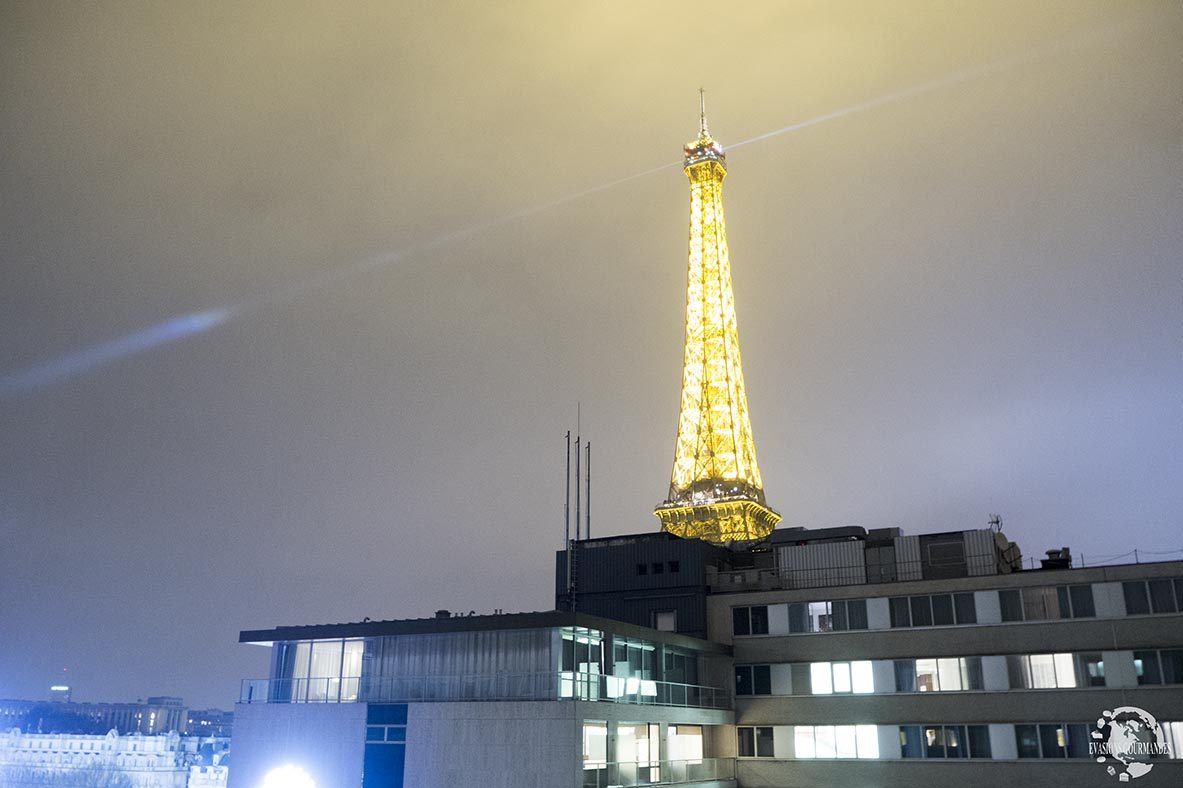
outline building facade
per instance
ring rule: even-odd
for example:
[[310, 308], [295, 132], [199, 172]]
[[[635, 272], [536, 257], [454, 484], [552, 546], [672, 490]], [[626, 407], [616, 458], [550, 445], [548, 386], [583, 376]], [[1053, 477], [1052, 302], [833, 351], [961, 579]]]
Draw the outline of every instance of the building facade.
[[240, 705], [236, 707], [235, 761], [230, 788], [264, 785], [269, 775], [295, 769], [317, 786], [503, 786], [517, 788], [569, 788], [688, 783], [733, 786], [734, 759], [714, 757], [715, 750], [729, 747], [732, 725], [729, 648], [692, 638], [580, 614], [556, 612], [482, 616], [439, 615], [429, 619], [283, 628], [242, 633], [241, 641], [268, 645], [273, 653], [269, 678], [244, 681]]
[[121, 735], [113, 730], [104, 735], [26, 733], [14, 728], [0, 734], [0, 784], [6, 788], [21, 788], [50, 785], [103, 786], [135, 788], [225, 788], [229, 764], [229, 743], [228, 739], [184, 737], [174, 733], [162, 735]]

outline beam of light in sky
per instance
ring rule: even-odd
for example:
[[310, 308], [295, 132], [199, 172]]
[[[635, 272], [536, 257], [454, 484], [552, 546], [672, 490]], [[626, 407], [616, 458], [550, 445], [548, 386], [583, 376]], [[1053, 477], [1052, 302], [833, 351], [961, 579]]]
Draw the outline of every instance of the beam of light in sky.
[[113, 361], [131, 356], [211, 329], [226, 322], [234, 314], [232, 309], [220, 308], [179, 316], [138, 331], [20, 370], [13, 371], [0, 377], [0, 398], [13, 397], [76, 376]]
[[[216, 328], [230, 320], [265, 307], [293, 300], [305, 293], [365, 272], [385, 267], [407, 256], [439, 247], [523, 219], [683, 164], [678, 160], [575, 192], [504, 215], [470, 225], [400, 249], [327, 270], [281, 286], [235, 305], [175, 317], [151, 327], [20, 370], [0, 375], [0, 399], [20, 395], [41, 387], [65, 380], [116, 360]], [[726, 146], [730, 150], [770, 139], [1011, 69], [1066, 49], [1092, 44], [1101, 38], [1128, 33], [1145, 24], [1135, 19], [1125, 24], [1102, 31], [1096, 31], [1033, 49], [1017, 56], [962, 70], [907, 88], [891, 92], [761, 134]]]

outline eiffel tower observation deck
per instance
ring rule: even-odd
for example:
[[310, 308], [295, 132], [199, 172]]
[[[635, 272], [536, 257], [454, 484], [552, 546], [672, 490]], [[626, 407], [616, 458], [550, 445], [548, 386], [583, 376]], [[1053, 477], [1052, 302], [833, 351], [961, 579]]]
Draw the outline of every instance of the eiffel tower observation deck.
[[704, 99], [700, 90], [700, 126], [697, 138], [684, 146], [684, 169], [690, 184], [689, 256], [684, 361], [677, 441], [668, 498], [654, 510], [666, 532], [719, 544], [746, 543], [767, 537], [781, 517], [766, 505], [750, 420], [742, 370], [738, 330], [722, 200], [722, 184], [727, 172], [724, 149], [712, 138], [707, 127]]

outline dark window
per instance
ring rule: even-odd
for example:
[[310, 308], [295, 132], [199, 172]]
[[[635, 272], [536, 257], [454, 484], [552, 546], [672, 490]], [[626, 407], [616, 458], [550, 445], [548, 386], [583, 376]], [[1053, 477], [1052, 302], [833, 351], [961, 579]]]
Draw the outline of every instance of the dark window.
[[1163, 684], [1183, 684], [1183, 650], [1165, 650], [1160, 652]]
[[1040, 758], [1039, 739], [1037, 725], [1026, 724], [1020, 724], [1015, 726], [1015, 734], [1018, 758]]
[[1158, 654], [1154, 651], [1133, 651], [1138, 685], [1157, 685], [1162, 684], [1162, 675], [1159, 667]]
[[806, 605], [799, 603], [789, 605], [788, 611], [789, 617], [789, 629], [790, 633], [801, 633], [808, 632], [808, 622], [807, 609]]
[[638, 563], [636, 566], [636, 575], [648, 575], [648, 568], [646, 564], [642, 563]]
[[751, 612], [751, 634], [756, 635], [768, 634], [768, 613], [767, 606], [754, 606], [750, 608]]
[[372, 726], [367, 728], [366, 733], [366, 741], [385, 741], [385, 727], [376, 727]]
[[957, 624], [972, 624], [976, 623], [976, 613], [975, 602], [973, 593], [958, 593], [953, 595]]
[[773, 757], [773, 729], [769, 727], [738, 727], [737, 731], [738, 741], [738, 756], [743, 757]]
[[919, 758], [923, 757], [922, 739], [921, 728], [917, 725], [900, 726], [901, 758]]
[[848, 613], [848, 625], [850, 630], [866, 630], [868, 626], [866, 600], [852, 600], [847, 603]]
[[951, 625], [955, 623], [954, 620], [953, 603], [951, 595], [945, 594], [931, 596], [932, 602], [933, 623], [936, 625]]
[[916, 692], [916, 669], [914, 660], [895, 660], [894, 665], [896, 692]]
[[1057, 592], [1058, 606], [1061, 618], [1071, 618], [1071, 608], [1069, 600], [1069, 586], [1059, 586], [1056, 590]]
[[1183, 612], [1183, 578], [1176, 578], [1173, 582], [1179, 609]]
[[738, 755], [741, 757], [755, 757], [755, 732], [754, 728], [748, 727], [737, 727], [738, 745]]
[[945, 726], [946, 757], [953, 758], [969, 758], [967, 744], [966, 726], [958, 725], [956, 726]]
[[406, 738], [406, 727], [400, 726], [391, 726], [386, 729], [386, 742], [405, 742]]
[[843, 631], [848, 629], [847, 616], [847, 603], [841, 600], [830, 603], [831, 609], [830, 628], [835, 631]]
[[967, 678], [967, 685], [964, 689], [973, 690], [979, 690], [984, 689], [984, 682], [982, 668], [982, 662], [980, 657], [965, 657], [965, 663]]
[[753, 694], [752, 687], [752, 666], [736, 666], [735, 670], [736, 690], [736, 695], [747, 696]]
[[932, 625], [932, 612], [930, 598], [926, 596], [918, 596], [909, 598], [910, 604], [912, 626], [916, 627]]
[[1145, 582], [1123, 582], [1123, 588], [1127, 615], [1133, 615], [1146, 614], [1150, 613], [1150, 605]]
[[965, 740], [965, 726], [932, 726], [923, 728], [924, 758], [957, 758], [968, 757], [964, 744]]
[[757, 757], [774, 757], [774, 750], [773, 727], [756, 727], [756, 753]]
[[750, 627], [749, 608], [745, 607], [733, 607], [733, 634], [737, 636], [745, 636], [751, 633]]
[[662, 574], [664, 571], [664, 564], [661, 562], [653, 562], [651, 565], [651, 570], [653, 575]]
[[1042, 724], [1038, 726], [1039, 736], [1042, 753], [1042, 757], [1046, 758], [1065, 757], [1065, 750], [1064, 746], [1066, 735], [1062, 725], [1056, 724]]
[[1084, 618], [1095, 617], [1095, 607], [1092, 585], [1074, 585], [1069, 587], [1071, 602], [1072, 618]]
[[1066, 742], [1067, 758], [1090, 758], [1089, 747], [1090, 735], [1089, 726], [1082, 724], [1069, 724], [1064, 727], [1067, 740]]
[[1158, 579], [1149, 581], [1149, 594], [1152, 613], [1173, 613], [1177, 611], [1173, 590], [1173, 585], [1171, 580]]
[[1022, 689], [1029, 688], [1029, 682], [1027, 676], [1027, 665], [1026, 661], [1022, 655], [1007, 655], [1006, 658], [1008, 673], [1008, 684], [1011, 689]]
[[771, 695], [771, 688], [770, 665], [757, 665], [752, 667], [752, 678], [753, 694], [758, 695]]
[[890, 599], [890, 622], [892, 628], [905, 628], [911, 626], [911, 622], [909, 610], [909, 603], [907, 597], [894, 597]]
[[668, 561], [668, 569], [670, 573], [680, 573], [680, 561]]
[[1084, 653], [1077, 655], [1077, 684], [1084, 687], [1095, 686], [1105, 686], [1104, 662], [1101, 653]]
[[967, 742], [969, 746], [969, 757], [974, 758], [991, 758], [992, 754], [990, 742], [988, 725], [971, 725], [967, 727]]
[[1023, 616], [1022, 600], [1019, 590], [1012, 589], [999, 591], [999, 595], [1001, 618], [1002, 622], [1023, 621]]
[[562, 644], [561, 671], [570, 672], [575, 670], [575, 662], [574, 649], [575, 645], [574, 640], [567, 639], [563, 639]]

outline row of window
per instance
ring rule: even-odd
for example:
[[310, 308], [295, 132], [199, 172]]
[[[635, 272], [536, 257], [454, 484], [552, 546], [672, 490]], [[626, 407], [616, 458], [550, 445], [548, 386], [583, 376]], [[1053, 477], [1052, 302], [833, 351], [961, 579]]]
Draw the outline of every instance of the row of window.
[[1001, 614], [1002, 622], [1038, 621], [1096, 617], [1093, 587], [1088, 584], [1035, 587], [1002, 590], [998, 591]]
[[[899, 753], [881, 751], [880, 725], [792, 725], [793, 755], [794, 759], [989, 759], [995, 757], [988, 725], [912, 725], [886, 726], [892, 739], [898, 733]], [[1019, 759], [1044, 759], [1091, 758], [1089, 747], [1093, 725], [1088, 723], [1013, 724], [1015, 753]], [[787, 753], [777, 752], [775, 732], [773, 726], [741, 726], [737, 729], [737, 752], [740, 757], [759, 758], [787, 757]], [[1183, 758], [1183, 722], [1161, 722], [1166, 748], [1174, 759]]]
[[939, 594], [889, 598], [891, 628], [897, 628], [940, 626], [977, 623], [973, 592], [952, 594]]
[[[1105, 686], [1105, 665], [1101, 652], [1005, 655], [1009, 689], [1058, 689]], [[983, 658], [961, 657], [899, 659], [893, 661], [894, 691], [901, 693], [984, 690]], [[791, 693], [797, 695], [867, 694], [876, 692], [873, 664], [870, 660], [784, 664]], [[1183, 649], [1133, 651], [1133, 662], [1138, 685], [1183, 684]], [[740, 696], [773, 695], [772, 665], [735, 665], [735, 693]]]
[[[1093, 587], [1090, 583], [998, 590], [1000, 617], [1003, 622], [1040, 621], [1097, 617]], [[973, 592], [892, 597], [888, 598], [891, 628], [906, 628], [977, 624], [977, 614]], [[793, 603], [788, 605], [788, 630], [790, 634], [868, 629], [866, 599]], [[1183, 578], [1123, 582], [1126, 611], [1128, 615], [1177, 613], [1183, 611]], [[733, 607], [733, 634], [739, 636], [768, 634], [768, 605]]]
[[[866, 630], [868, 626], [866, 599], [795, 603], [787, 605], [788, 623], [788, 632], [792, 634], [855, 630]], [[739, 636], [769, 634], [768, 605], [733, 607], [733, 634]]]
[[636, 575], [646, 575], [651, 574], [655, 575], [662, 574], [667, 570], [671, 573], [680, 573], [680, 562], [676, 560], [663, 562], [641, 563], [636, 563]]
[[1122, 583], [1127, 615], [1176, 613], [1183, 610], [1183, 577], [1174, 579], [1157, 579], [1146, 581], [1132, 581]]

